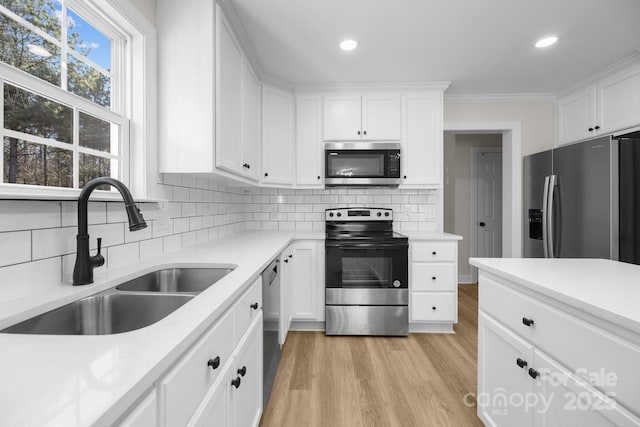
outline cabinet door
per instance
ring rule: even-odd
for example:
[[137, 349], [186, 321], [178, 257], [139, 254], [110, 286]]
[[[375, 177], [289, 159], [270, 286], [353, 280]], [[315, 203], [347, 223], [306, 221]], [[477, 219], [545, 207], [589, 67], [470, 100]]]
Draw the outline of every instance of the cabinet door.
[[[571, 426], [592, 427], [619, 426], [640, 426], [640, 420], [616, 403], [616, 397], [614, 392], [609, 396], [596, 391], [548, 356], [536, 349], [534, 357], [534, 368], [539, 375], [536, 379], [535, 395], [537, 405], [535, 409], [535, 426]], [[596, 373], [602, 376], [601, 380], [607, 380], [603, 371]]]
[[242, 52], [224, 15], [218, 7], [217, 21], [216, 78], [216, 166], [225, 170], [239, 174], [243, 174], [242, 161], [241, 136], [241, 119], [242, 111], [241, 107], [242, 93]]
[[402, 184], [410, 186], [438, 186], [442, 184], [443, 138], [442, 98], [440, 94], [426, 95], [406, 95], [404, 99], [404, 127], [405, 131], [401, 154], [401, 174], [403, 178]]
[[361, 96], [325, 96], [323, 102], [324, 104], [323, 109], [324, 113], [323, 118], [323, 139], [326, 141], [337, 141], [360, 140], [362, 136], [361, 117]]
[[189, 427], [207, 427], [211, 426], [222, 427], [233, 427], [229, 419], [231, 410], [230, 405], [230, 395], [231, 391], [230, 382], [230, 373], [235, 367], [234, 360], [230, 363], [221, 374], [220, 378], [209, 391], [203, 400], [203, 402], [187, 425]]
[[591, 87], [561, 99], [557, 103], [557, 113], [558, 145], [565, 144], [595, 136], [596, 116], [596, 92], [595, 87]]
[[385, 141], [401, 139], [401, 113], [402, 107], [400, 95], [368, 95], [362, 97], [362, 140], [380, 140]]
[[295, 320], [317, 320], [318, 316], [317, 291], [317, 246], [315, 242], [296, 242], [293, 247], [291, 262], [290, 289], [290, 294], [292, 295], [291, 306], [292, 318]]
[[477, 397], [478, 415], [483, 421], [485, 425], [500, 426], [516, 426], [523, 427], [532, 426], [534, 408], [530, 408], [523, 404], [518, 404], [520, 400], [532, 395], [535, 381], [531, 378], [528, 372], [529, 368], [533, 367], [533, 349], [531, 345], [514, 334], [481, 311], [479, 315], [478, 332], [478, 393]]
[[279, 341], [282, 346], [285, 343], [292, 320], [292, 294], [291, 296], [292, 288], [291, 284], [292, 280], [292, 274], [293, 244], [287, 247], [280, 255], [281, 277], [281, 292], [280, 296], [281, 312]]
[[323, 183], [322, 176], [322, 169], [323, 149], [321, 132], [322, 118], [322, 100], [320, 96], [297, 96], [296, 101], [296, 186], [322, 187]]
[[262, 182], [268, 184], [293, 184], [294, 150], [293, 123], [293, 99], [291, 94], [276, 89], [265, 85], [262, 94], [262, 138], [263, 143], [262, 156]]
[[242, 164], [245, 176], [258, 182], [260, 178], [261, 130], [261, 96], [260, 83], [245, 57], [243, 61], [243, 94], [242, 117]]
[[231, 372], [238, 387], [229, 383], [231, 390], [231, 404], [232, 410], [231, 425], [238, 427], [254, 427], [258, 425], [261, 418], [263, 402], [263, 371], [262, 359], [263, 355], [262, 342], [262, 316], [260, 316], [252, 325], [250, 332], [242, 343], [234, 360], [235, 370]]
[[604, 134], [634, 126], [640, 124], [640, 66], [637, 66], [624, 72], [607, 79], [597, 86], [598, 106], [598, 116], [597, 123], [600, 127], [599, 133]]

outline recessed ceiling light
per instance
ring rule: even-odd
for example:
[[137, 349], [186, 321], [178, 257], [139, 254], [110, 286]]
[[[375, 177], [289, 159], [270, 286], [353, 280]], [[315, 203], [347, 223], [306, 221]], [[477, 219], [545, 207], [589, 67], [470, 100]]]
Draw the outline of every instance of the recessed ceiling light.
[[344, 40], [340, 43], [340, 47], [342, 50], [349, 51], [355, 49], [358, 45], [357, 41], [350, 39], [346, 39], [348, 40]]
[[542, 48], [550, 46], [557, 42], [558, 38], [554, 36], [550, 36], [552, 37], [548, 37], [541, 39], [535, 43], [535, 47], [540, 48]]

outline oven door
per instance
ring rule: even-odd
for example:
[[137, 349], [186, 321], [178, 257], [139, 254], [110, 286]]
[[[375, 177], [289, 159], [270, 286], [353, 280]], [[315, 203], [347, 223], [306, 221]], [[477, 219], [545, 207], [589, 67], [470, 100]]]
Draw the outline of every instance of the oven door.
[[325, 270], [326, 288], [357, 289], [408, 289], [408, 242], [364, 242], [342, 241], [327, 241], [325, 245], [326, 251], [326, 261]]

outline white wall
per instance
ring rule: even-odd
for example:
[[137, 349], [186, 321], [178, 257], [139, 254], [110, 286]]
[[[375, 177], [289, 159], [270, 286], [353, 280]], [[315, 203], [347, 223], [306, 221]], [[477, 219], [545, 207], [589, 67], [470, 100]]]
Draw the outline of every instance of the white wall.
[[458, 243], [458, 272], [461, 282], [467, 282], [471, 277], [471, 267], [468, 260], [471, 255], [472, 235], [472, 213], [473, 209], [471, 193], [474, 179], [472, 175], [472, 152], [475, 147], [502, 147], [502, 135], [490, 134], [460, 134], [456, 135], [452, 132], [445, 132], [445, 157], [444, 162], [446, 174], [444, 192], [444, 231], [463, 236], [463, 240]]
[[145, 17], [151, 24], [156, 25], [156, 0], [129, 0]]

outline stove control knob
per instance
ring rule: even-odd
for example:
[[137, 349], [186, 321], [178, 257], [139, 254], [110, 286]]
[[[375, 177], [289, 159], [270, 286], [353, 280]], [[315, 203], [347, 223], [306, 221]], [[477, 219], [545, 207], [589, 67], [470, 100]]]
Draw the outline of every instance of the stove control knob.
[[328, 216], [333, 217], [334, 215], [334, 213], [332, 212], [328, 214], [330, 215]]
[[389, 216], [389, 212], [385, 212], [384, 216], [385, 214], [385, 217], [387, 217]]
[[339, 211], [337, 214], [337, 217], [341, 217], [342, 215]]
[[383, 215], [382, 214], [381, 212], [377, 212], [377, 216], [379, 217]]
[[395, 280], [393, 281], [393, 285], [396, 289], [397, 288], [401, 286], [401, 282], [399, 280]]

